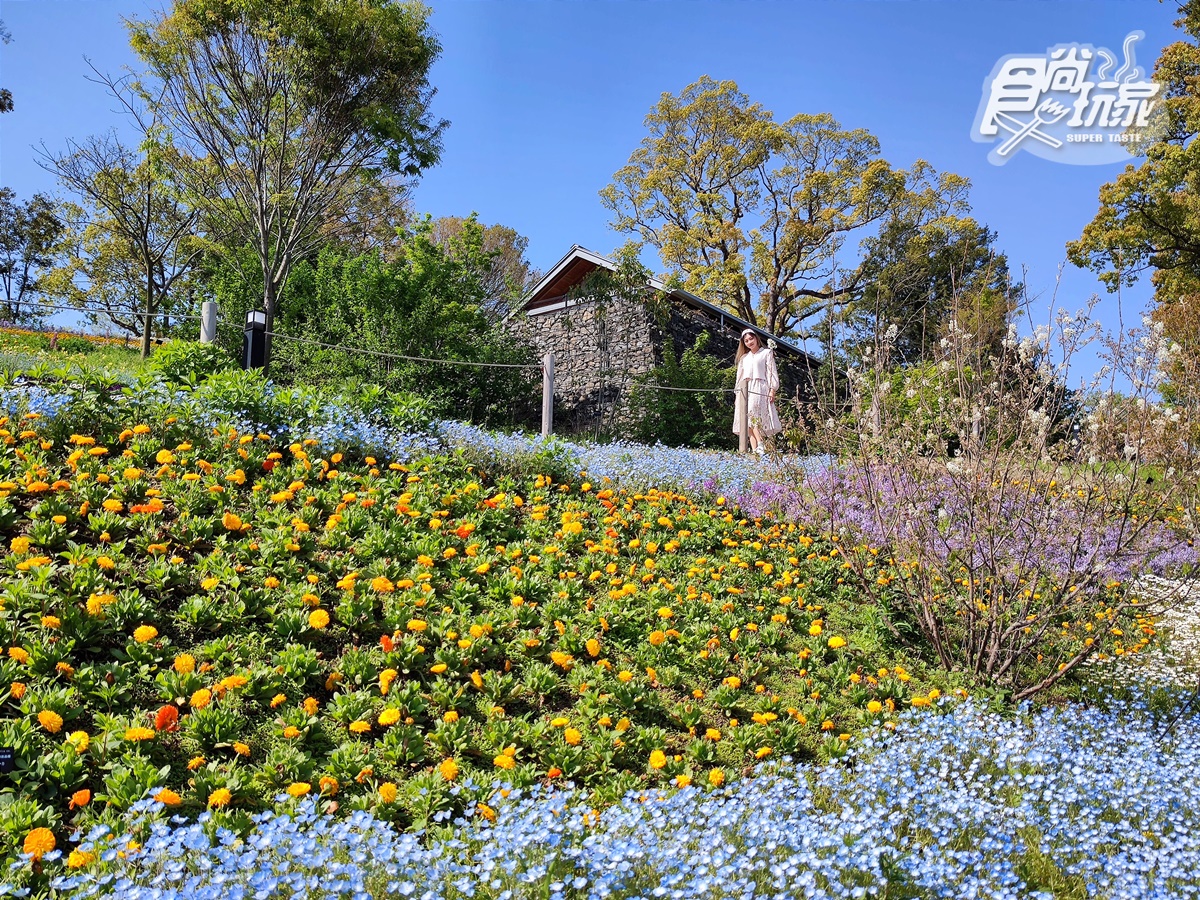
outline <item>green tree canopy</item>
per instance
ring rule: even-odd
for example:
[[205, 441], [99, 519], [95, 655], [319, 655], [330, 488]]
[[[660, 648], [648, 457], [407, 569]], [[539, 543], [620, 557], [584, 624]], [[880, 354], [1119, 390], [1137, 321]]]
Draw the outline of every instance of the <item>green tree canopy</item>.
[[601, 194], [603, 204], [614, 213], [613, 227], [655, 247], [668, 270], [682, 274], [684, 287], [779, 335], [798, 334], [810, 318], [860, 298], [869, 276], [863, 255], [851, 241], [860, 241], [895, 219], [928, 219], [965, 211], [966, 179], [937, 172], [920, 160], [908, 171], [895, 169], [881, 158], [878, 139], [863, 129], [845, 129], [829, 114], [797, 114], [781, 124], [758, 103], [753, 103], [731, 81], [717, 82], [705, 76], [676, 95], [664, 94], [644, 120], [649, 133]]
[[64, 227], [54, 202], [44, 195], [36, 194], [24, 204], [17, 202], [15, 192], [8, 188], [0, 188], [0, 287], [3, 291], [3, 316], [13, 323], [34, 312], [28, 305], [42, 291], [44, 275], [56, 259], [56, 248]]
[[162, 88], [155, 101], [178, 146], [205, 164], [192, 172], [191, 192], [208, 214], [210, 226], [229, 247], [250, 247], [261, 276], [263, 306], [271, 328], [292, 263], [319, 248], [330, 208], [344, 203], [364, 171], [389, 172], [411, 177], [437, 162], [445, 122], [433, 120], [428, 109], [433, 92], [427, 74], [441, 47], [428, 26], [429, 9], [412, 0], [177, 0], [169, 12], [129, 23], [132, 44]]

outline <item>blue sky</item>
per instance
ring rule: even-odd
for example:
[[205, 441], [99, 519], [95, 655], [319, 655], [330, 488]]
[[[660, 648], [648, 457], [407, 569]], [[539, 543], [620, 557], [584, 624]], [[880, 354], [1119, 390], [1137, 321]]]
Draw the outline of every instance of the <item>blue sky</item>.
[[[799, 112], [831, 112], [844, 126], [868, 129], [880, 139], [884, 158], [900, 167], [920, 158], [971, 179], [974, 215], [999, 233], [999, 243], [1044, 309], [1052, 300], [1074, 309], [1103, 288], [1091, 273], [1064, 266], [1066, 241], [1076, 238], [1096, 210], [1099, 187], [1119, 174], [1122, 164], [1070, 167], [1022, 153], [1002, 168], [987, 162], [988, 147], [969, 138], [984, 80], [1000, 57], [1014, 53], [1040, 54], [1056, 43], [1078, 42], [1118, 49], [1130, 30], [1144, 31], [1137, 62], [1149, 70], [1162, 47], [1176, 39], [1174, 3], [1047, 0], [846, 0], [842, 2], [682, 2], [478, 2], [434, 0], [432, 21], [445, 49], [430, 78], [438, 91], [433, 111], [450, 121], [441, 164], [425, 175], [415, 193], [417, 210], [435, 215], [478, 213], [484, 222], [510, 225], [528, 238], [532, 264], [546, 270], [576, 243], [605, 254], [621, 243], [596, 195], [644, 137], [643, 118], [663, 92], [676, 93], [702, 75], [736, 81], [742, 91], [783, 119]], [[5, 0], [0, 13], [14, 40], [0, 50], [0, 83], [13, 91], [17, 110], [0, 118], [0, 181], [23, 197], [57, 187], [34, 163], [31, 144], [62, 148], [67, 138], [105, 130], [118, 122], [103, 91], [87, 82], [85, 56], [105, 72], [134, 64], [120, 19], [152, 7], [141, 0]], [[1143, 309], [1151, 291], [1147, 282], [1125, 293], [1122, 304], [1127, 325]], [[1117, 325], [1117, 300], [1105, 294], [1100, 310], [1105, 323]]]

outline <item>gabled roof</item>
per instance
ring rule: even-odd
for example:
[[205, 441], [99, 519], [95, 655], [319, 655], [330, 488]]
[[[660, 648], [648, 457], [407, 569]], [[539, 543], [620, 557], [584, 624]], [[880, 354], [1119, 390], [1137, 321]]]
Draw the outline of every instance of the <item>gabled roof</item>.
[[[570, 291], [584, 280], [587, 275], [599, 267], [615, 271], [616, 265], [613, 261], [578, 245], [574, 245], [530, 290], [520, 308], [529, 316], [557, 311], [575, 303], [569, 297]], [[722, 326], [740, 332], [749, 328], [776, 341], [779, 346], [794, 354], [819, 362], [816, 358], [791, 341], [771, 334], [765, 330], [685, 290], [670, 287], [652, 276], [648, 281], [649, 286], [713, 318]]]

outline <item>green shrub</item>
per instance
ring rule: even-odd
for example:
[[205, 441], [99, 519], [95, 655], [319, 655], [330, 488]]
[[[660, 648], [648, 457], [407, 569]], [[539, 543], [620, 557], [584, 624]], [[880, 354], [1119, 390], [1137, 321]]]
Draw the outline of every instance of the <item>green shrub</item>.
[[159, 374], [171, 384], [195, 386], [216, 373], [233, 367], [234, 363], [227, 353], [215, 344], [204, 344], [190, 341], [172, 340], [155, 350], [148, 363], [149, 370]]
[[95, 343], [83, 337], [69, 335], [57, 337], [57, 349], [61, 352], [75, 354], [87, 354], [96, 349]]
[[[633, 435], [636, 440], [648, 443], [661, 442], [669, 446], [712, 447], [730, 447], [732, 440], [731, 424], [733, 413], [732, 395], [721, 389], [734, 387], [735, 370], [721, 367], [719, 361], [705, 353], [710, 335], [702, 333], [694, 345], [677, 359], [671, 341], [664, 343], [663, 364], [637, 379], [630, 393], [630, 403]], [[651, 385], [683, 389], [679, 390], [659, 390]]]

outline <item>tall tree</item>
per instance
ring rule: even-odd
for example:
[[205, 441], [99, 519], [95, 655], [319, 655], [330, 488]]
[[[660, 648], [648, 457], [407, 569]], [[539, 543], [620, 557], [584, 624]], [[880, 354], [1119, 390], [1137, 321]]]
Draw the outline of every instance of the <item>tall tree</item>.
[[907, 365], [931, 359], [948, 321], [953, 317], [961, 319], [993, 353], [998, 352], [1009, 320], [1018, 303], [1023, 285], [1012, 281], [1006, 256], [995, 248], [996, 234], [969, 216], [944, 215], [931, 218], [896, 217], [864, 242], [864, 284], [860, 298], [847, 309], [853, 343], [878, 345], [888, 333], [892, 364]]
[[414, 176], [437, 161], [445, 122], [432, 120], [428, 108], [433, 93], [427, 72], [441, 50], [428, 25], [429, 10], [415, 0], [177, 0], [169, 14], [129, 23], [132, 46], [163, 86], [159, 108], [173, 129], [176, 143], [207, 164], [191, 187], [230, 247], [253, 246], [263, 285], [263, 306], [271, 331], [284, 284], [295, 260], [316, 250], [328, 208], [344, 201], [364, 170]]
[[[9, 112], [14, 109], [11, 91], [6, 88], [0, 88], [0, 113]], [[11, 34], [4, 25], [3, 21], [0, 19], [0, 43], [7, 44], [11, 42]]]
[[[172, 145], [158, 117], [156, 104], [143, 102], [140, 87], [129, 77], [115, 79], [96, 72], [95, 79], [122, 107], [143, 140], [138, 148], [129, 147], [113, 132], [80, 140], [69, 140], [65, 151], [53, 152], [43, 144], [37, 154], [38, 163], [83, 201], [83, 215], [74, 215], [76, 226], [66, 264], [97, 292], [96, 300], [107, 303], [117, 322], [139, 320], [142, 358], [148, 357], [155, 318], [167, 306], [172, 288], [191, 270], [199, 258], [201, 243], [195, 234], [200, 218], [199, 208], [188, 201], [180, 188], [185, 174], [199, 167]], [[88, 299], [86, 292], [65, 290], [65, 295], [81, 305]], [[67, 290], [71, 273], [58, 272], [55, 285]]]
[[525, 257], [529, 240], [510, 227], [498, 224], [479, 226], [473, 213], [466, 219], [456, 216], [440, 217], [432, 221], [431, 237], [434, 242], [451, 252], [460, 252], [463, 245], [461, 239], [468, 230], [468, 223], [481, 229], [482, 253], [476, 257], [484, 266], [479, 276], [484, 295], [480, 309], [492, 320], [503, 318], [511, 309], [513, 305], [540, 276]]
[[0, 285], [4, 293], [4, 317], [10, 321], [18, 321], [31, 310], [21, 308], [41, 292], [44, 273], [54, 262], [56, 245], [64, 227], [54, 203], [44, 195], [37, 194], [24, 204], [17, 203], [15, 192], [6, 187], [0, 189]]
[[1112, 292], [1133, 283], [1149, 270], [1154, 288], [1153, 316], [1183, 348], [1174, 378], [1177, 393], [1200, 405], [1200, 385], [1184, 383], [1200, 368], [1200, 334], [1195, 327], [1200, 307], [1200, 143], [1192, 139], [1200, 132], [1200, 0], [1188, 0], [1179, 6], [1180, 15], [1175, 24], [1185, 36], [1164, 49], [1156, 64], [1153, 79], [1162, 85], [1161, 102], [1151, 120], [1150, 143], [1140, 145], [1147, 159], [1138, 166], [1131, 165], [1099, 191], [1100, 209], [1077, 241], [1067, 243], [1068, 258], [1076, 265], [1096, 271]]
[[644, 120], [649, 134], [601, 194], [603, 204], [614, 213], [613, 227], [655, 247], [666, 267], [683, 275], [685, 287], [778, 334], [797, 334], [806, 320], [858, 298], [867, 278], [860, 253], [846, 245], [897, 215], [910, 215], [914, 206], [933, 203], [941, 210], [953, 209], [966, 187], [963, 178], [937, 174], [921, 161], [908, 172], [894, 169], [880, 157], [878, 140], [864, 129], [846, 130], [829, 114], [797, 114], [782, 124], [729, 81], [717, 82], [705, 76], [676, 95], [664, 94]]

